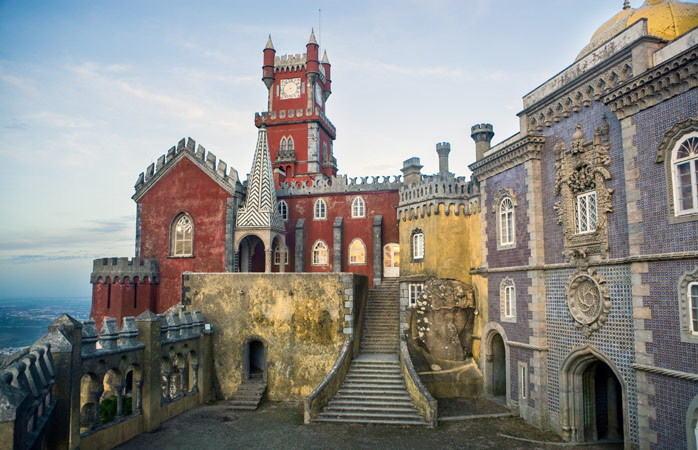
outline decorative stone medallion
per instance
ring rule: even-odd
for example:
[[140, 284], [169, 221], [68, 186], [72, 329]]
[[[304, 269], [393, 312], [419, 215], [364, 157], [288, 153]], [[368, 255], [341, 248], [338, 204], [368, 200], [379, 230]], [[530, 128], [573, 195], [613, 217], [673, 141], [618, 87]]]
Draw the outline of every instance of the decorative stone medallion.
[[582, 330], [587, 337], [604, 325], [611, 308], [610, 296], [606, 280], [592, 269], [579, 270], [570, 277], [566, 289], [568, 306], [570, 315], [576, 326]]

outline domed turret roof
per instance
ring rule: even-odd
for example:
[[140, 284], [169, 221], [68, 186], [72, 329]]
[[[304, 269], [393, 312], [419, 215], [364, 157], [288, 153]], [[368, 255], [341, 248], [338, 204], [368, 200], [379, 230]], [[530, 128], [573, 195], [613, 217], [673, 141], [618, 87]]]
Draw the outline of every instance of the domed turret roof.
[[648, 31], [650, 35], [669, 41], [698, 26], [698, 4], [668, 0], [646, 0], [640, 8], [630, 8], [627, 0], [623, 9], [599, 27], [592, 36], [590, 42], [579, 54], [575, 60], [578, 60], [590, 53], [615, 35], [642, 19], [647, 19]]

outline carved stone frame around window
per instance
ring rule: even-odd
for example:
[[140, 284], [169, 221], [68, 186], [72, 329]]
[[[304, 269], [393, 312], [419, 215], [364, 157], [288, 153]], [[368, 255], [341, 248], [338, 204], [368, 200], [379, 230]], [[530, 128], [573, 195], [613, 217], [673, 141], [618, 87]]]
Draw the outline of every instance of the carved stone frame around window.
[[[556, 173], [554, 195], [560, 196], [560, 200], [555, 203], [554, 207], [558, 215], [558, 224], [563, 226], [564, 256], [570, 260], [585, 260], [592, 255], [604, 259], [608, 258], [608, 247], [607, 214], [613, 212], [611, 198], [613, 190], [607, 187], [606, 182], [612, 178], [607, 168], [610, 164], [609, 126], [605, 124], [596, 129], [594, 139], [586, 142], [580, 125], [578, 124], [568, 149], [563, 141], [556, 137], [554, 149], [556, 161], [555, 165]], [[575, 205], [579, 194], [595, 190], [597, 219], [595, 231], [576, 233], [576, 212]]]
[[689, 293], [688, 290], [689, 285], [693, 283], [698, 283], [698, 265], [694, 270], [685, 272], [679, 279], [678, 288], [679, 299], [678, 297], [680, 320], [680, 337], [682, 342], [692, 343], [694, 344], [698, 343], [698, 334], [691, 333], [691, 320], [689, 299], [688, 298]]
[[680, 223], [698, 220], [698, 213], [694, 213], [681, 215], [677, 215], [674, 202], [675, 197], [674, 192], [674, 174], [672, 168], [673, 159], [672, 154], [677, 146], [689, 133], [698, 132], [698, 118], [691, 118], [683, 122], [674, 125], [669, 131], [665, 133], [657, 149], [656, 163], [664, 163], [665, 167], [666, 183], [666, 189], [668, 209], [668, 219], [669, 223]]
[[[516, 287], [512, 278], [506, 277], [501, 281], [500, 286], [500, 292], [499, 296], [500, 302], [500, 321], [502, 322], [517, 323], [516, 292]], [[507, 287], [513, 287], [513, 292], [511, 300], [513, 307], [513, 314], [510, 316], [507, 315], [505, 310], [506, 306], [506, 291], [505, 293]]]
[[[492, 209], [495, 215], [495, 219], [497, 250], [502, 250], [514, 248], [516, 247], [516, 214], [517, 200], [515, 192], [511, 189], [507, 188], [502, 188], [495, 194], [492, 206]], [[506, 244], [502, 244], [500, 207], [502, 202], [507, 196], [511, 199], [513, 206], [513, 218], [512, 222], [513, 232], [513, 239], [511, 243]]]

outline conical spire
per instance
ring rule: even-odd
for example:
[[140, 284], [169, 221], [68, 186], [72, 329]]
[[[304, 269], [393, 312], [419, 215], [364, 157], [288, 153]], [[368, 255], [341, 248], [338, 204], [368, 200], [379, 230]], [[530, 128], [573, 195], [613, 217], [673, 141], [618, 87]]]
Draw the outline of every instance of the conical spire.
[[265, 47], [265, 51], [267, 49], [275, 50], [275, 49], [272, 42], [271, 35], [269, 34], [268, 40]]
[[322, 61], [320, 61], [324, 64], [329, 64], [329, 61], [327, 55], [326, 50], [324, 50], [323, 53]]
[[266, 128], [262, 126], [259, 131], [257, 143], [251, 173], [248, 179], [246, 198], [237, 215], [236, 228], [269, 229], [284, 230], [283, 222], [276, 208], [276, 197]]
[[314, 33], [314, 29], [311, 29], [311, 34], [309, 38], [308, 44], [313, 44], [317, 45], [317, 42]]

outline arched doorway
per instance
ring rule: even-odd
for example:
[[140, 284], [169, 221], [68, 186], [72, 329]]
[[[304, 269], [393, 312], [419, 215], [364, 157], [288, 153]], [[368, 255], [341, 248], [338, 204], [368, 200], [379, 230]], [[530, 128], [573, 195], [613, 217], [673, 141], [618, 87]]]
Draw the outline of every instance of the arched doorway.
[[242, 239], [239, 245], [239, 272], [265, 272], [265, 251], [264, 244], [259, 237], [252, 235], [248, 235]]
[[243, 381], [255, 379], [267, 381], [267, 348], [264, 342], [258, 338], [250, 338], [244, 343], [243, 377]]
[[627, 397], [625, 385], [613, 363], [603, 355], [588, 345], [571, 353], [562, 365], [560, 377], [561, 424], [565, 440], [576, 442], [585, 442], [601, 440], [623, 441], [628, 428], [627, 415]]
[[384, 246], [383, 269], [383, 277], [399, 277], [400, 255], [400, 249], [399, 244], [394, 243], [390, 243]]
[[504, 341], [499, 333], [493, 333], [491, 341], [492, 371], [491, 369], [492, 397], [500, 397], [506, 403], [506, 359]]

